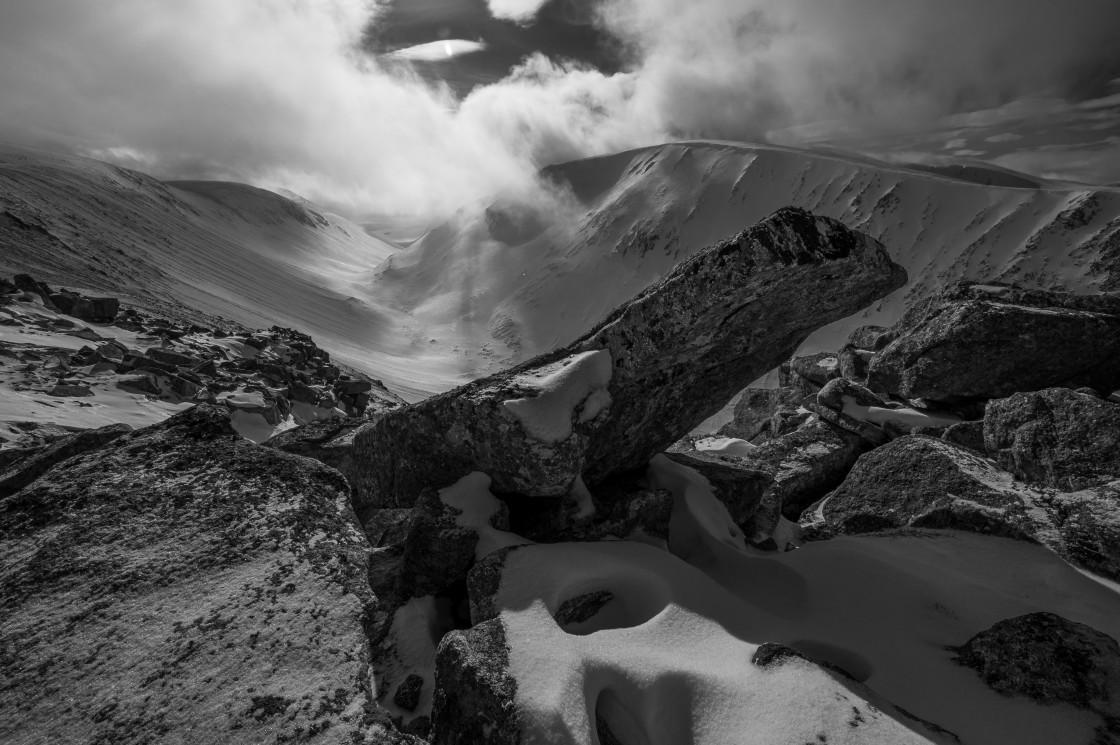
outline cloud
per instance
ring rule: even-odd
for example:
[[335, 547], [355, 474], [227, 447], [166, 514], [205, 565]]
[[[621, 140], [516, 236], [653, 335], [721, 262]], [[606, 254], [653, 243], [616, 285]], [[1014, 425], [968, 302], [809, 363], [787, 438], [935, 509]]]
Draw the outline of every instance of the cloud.
[[[540, 196], [535, 170], [549, 163], [684, 137], [760, 140], [773, 130], [829, 121], [842, 129], [897, 128], [955, 112], [998, 106], [1022, 94], [1074, 85], [1082, 74], [1114, 59], [1112, 31], [1120, 25], [1120, 5], [1113, 0], [907, 0], [597, 0], [596, 23], [616, 40], [627, 61], [623, 73], [608, 74], [578, 64], [531, 54], [499, 82], [478, 87], [462, 100], [413, 74], [406, 60], [370, 57], [358, 50], [363, 32], [377, 21], [378, 5], [366, 0], [187, 0], [157, 4], [145, 0], [0, 0], [0, 139], [59, 145], [139, 168], [159, 177], [225, 178], [292, 190], [345, 211], [447, 214], [464, 203], [500, 191]], [[494, 15], [522, 18], [544, 6], [539, 0], [489, 0]]]
[[[531, 128], [503, 121], [476, 106], [461, 106], [446, 89], [430, 87], [400, 64], [381, 64], [358, 51], [361, 34], [377, 7], [360, 0], [183, 0], [157, 4], [142, 0], [38, 0], [34, 3], [0, 1], [0, 138], [75, 149], [140, 168], [159, 177], [240, 179], [268, 187], [285, 187], [351, 212], [446, 213], [483, 194], [503, 189], [533, 190], [536, 165], [526, 154], [547, 157]], [[521, 104], [491, 95], [504, 112], [543, 122], [545, 117]], [[562, 92], [547, 105], [564, 107]]]
[[510, 20], [521, 23], [527, 22], [533, 19], [548, 0], [487, 0], [487, 4], [492, 15], [496, 18]]

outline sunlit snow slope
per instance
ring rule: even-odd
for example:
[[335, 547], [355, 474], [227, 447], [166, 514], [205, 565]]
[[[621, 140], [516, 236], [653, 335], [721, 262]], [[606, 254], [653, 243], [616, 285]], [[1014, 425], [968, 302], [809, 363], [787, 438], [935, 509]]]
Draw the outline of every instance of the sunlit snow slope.
[[835, 348], [839, 336], [859, 324], [891, 322], [905, 307], [948, 281], [963, 277], [1010, 281], [1030, 286], [1090, 291], [1120, 285], [1120, 256], [1120, 190], [1044, 182], [1030, 188], [989, 185], [977, 181], [1031, 184], [1026, 178], [1010, 179], [1007, 171], [950, 170], [956, 177], [890, 165], [868, 159], [718, 142], [685, 142], [569, 163], [546, 169], [552, 180], [570, 185], [576, 198], [558, 222], [548, 227], [533, 212], [499, 202], [484, 213], [463, 213], [386, 262], [375, 279], [376, 293], [412, 310], [433, 338], [459, 333], [468, 344], [523, 358], [574, 339], [617, 304], [634, 295], [699, 248], [745, 228], [782, 206], [792, 204], [841, 220], [880, 239], [910, 274], [909, 285], [867, 312], [817, 333], [806, 348]]
[[305, 330], [338, 359], [365, 370], [412, 400], [448, 388], [571, 340], [701, 247], [748, 227], [781, 206], [792, 204], [838, 218], [879, 238], [910, 273], [911, 284], [871, 310], [814, 335], [807, 348], [832, 348], [847, 329], [866, 322], [890, 322], [907, 305], [953, 278], [968, 277], [1087, 291], [1120, 287], [1120, 190], [1033, 181], [969, 169], [932, 173], [850, 156], [717, 142], [687, 142], [648, 148], [550, 167], [545, 175], [571, 193], [531, 208], [508, 198], [465, 209], [418, 239], [390, 241], [403, 234], [398, 223], [364, 221], [362, 227], [303, 202], [244, 185], [212, 182], [165, 182], [89, 159], [0, 146], [0, 273], [29, 272], [51, 283], [113, 293], [150, 304], [170, 301], [256, 327], [278, 324]]

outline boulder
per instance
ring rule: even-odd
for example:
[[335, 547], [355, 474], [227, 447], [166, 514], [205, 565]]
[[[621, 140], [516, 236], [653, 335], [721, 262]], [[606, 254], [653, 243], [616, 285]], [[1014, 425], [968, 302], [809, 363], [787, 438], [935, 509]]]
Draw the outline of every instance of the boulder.
[[346, 483], [336, 472], [312, 461], [254, 445], [238, 436], [220, 407], [199, 406], [55, 466], [30, 486], [0, 501], [0, 677], [0, 740], [8, 742], [124, 742], [173, 741], [247, 743], [304, 741], [351, 743], [390, 730], [371, 689], [367, 624], [375, 603], [366, 574], [370, 550], [350, 508]]
[[981, 454], [986, 454], [987, 452], [984, 440], [984, 424], [982, 420], [960, 422], [947, 428], [941, 433], [941, 438], [947, 442], [973, 450]]
[[48, 393], [49, 396], [56, 397], [87, 397], [95, 395], [88, 385], [83, 383], [60, 382], [54, 385]]
[[791, 387], [769, 388], [749, 388], [744, 390], [734, 408], [733, 419], [717, 432], [718, 436], [738, 438], [757, 443], [782, 434], [783, 422], [794, 416], [804, 397], [800, 391]]
[[175, 367], [191, 368], [198, 364], [200, 360], [187, 354], [170, 349], [154, 347], [146, 350], [145, 355], [149, 358], [158, 362]]
[[113, 424], [101, 428], [83, 431], [60, 438], [20, 459], [12, 461], [5, 470], [0, 471], [0, 498], [7, 497], [32, 483], [40, 476], [56, 465], [72, 457], [100, 448], [132, 430], [132, 426], [125, 424]]
[[121, 377], [116, 383], [117, 387], [126, 390], [151, 395], [161, 395], [162, 391], [151, 374], [138, 374]]
[[750, 461], [757, 466], [772, 469], [775, 493], [780, 499], [782, 514], [788, 519], [796, 521], [804, 509], [841, 484], [858, 459], [870, 446], [863, 438], [831, 425], [814, 417], [796, 430], [761, 445], [751, 454]]
[[954, 402], [1006, 397], [1014, 393], [1058, 386], [1088, 386], [1107, 393], [1120, 387], [1120, 296], [1085, 296], [960, 282], [907, 312], [890, 331], [898, 337], [875, 355], [868, 370], [868, 384], [873, 390], [933, 401]]
[[444, 636], [437, 650], [431, 740], [434, 745], [516, 745], [522, 741], [516, 705], [517, 684], [509, 669], [509, 651], [504, 623], [499, 616], [464, 631], [452, 631]]
[[683, 452], [672, 450], [665, 453], [670, 459], [695, 471], [704, 477], [712, 487], [713, 493], [726, 507], [731, 518], [742, 531], [747, 541], [756, 544], [764, 544], [772, 537], [781, 517], [782, 506], [782, 495], [775, 487], [775, 481], [772, 469], [750, 458], [711, 454], [701, 451]]
[[116, 319], [120, 304], [118, 299], [109, 297], [87, 297], [75, 292], [67, 290], [50, 294], [50, 299], [60, 312], [66, 315], [93, 322], [110, 322]]
[[1001, 621], [977, 634], [956, 650], [958, 663], [974, 670], [990, 688], [1007, 695], [1023, 696], [1044, 704], [1064, 703], [1100, 714], [1104, 719], [1097, 732], [1097, 743], [1118, 742], [1120, 734], [1120, 645], [1112, 638], [1084, 624], [1074, 622], [1052, 613], [1037, 612]]
[[[356, 432], [360, 427], [369, 425], [369, 421], [354, 417], [337, 417], [329, 419], [317, 420], [301, 426], [276, 434], [263, 444], [267, 447], [271, 447], [285, 452], [312, 458], [338, 470], [350, 481], [352, 477], [353, 462], [351, 456], [351, 450]], [[360, 508], [357, 513], [364, 524], [366, 516]]]
[[[476, 515], [464, 514], [464, 510], [445, 501], [440, 491], [430, 488], [423, 491], [415, 506], [404, 544], [404, 556], [399, 585], [400, 594], [405, 597], [446, 594], [451, 587], [465, 582], [469, 570], [474, 565], [483, 527], [471, 524]], [[509, 530], [508, 510], [501, 501], [491, 498], [484, 509], [486, 513], [479, 516], [492, 529], [502, 531]], [[466, 479], [487, 478], [479, 474], [474, 474]]]
[[1075, 491], [1120, 479], [1120, 406], [1097, 397], [1063, 388], [1052, 388], [1037, 392], [1019, 393], [1004, 399], [990, 401], [986, 408], [983, 423], [984, 443], [989, 455], [1003, 468], [1025, 480], [1045, 484], [1063, 491]]
[[785, 360], [815, 328], [846, 316], [904, 284], [906, 276], [877, 241], [838, 222], [787, 207], [739, 235], [698, 252], [572, 344], [500, 373], [386, 415], [355, 438], [357, 502], [409, 506], [424, 487], [448, 485], [475, 469], [492, 475], [497, 492], [535, 496], [567, 495], [580, 474], [590, 486], [615, 473], [638, 468], [721, 408], [736, 392]]
[[1001, 471], [990, 461], [941, 440], [925, 436], [907, 436], [895, 440], [860, 457], [841, 485], [808, 510], [801, 520], [806, 524], [822, 521], [835, 533], [856, 534], [905, 527], [957, 528], [1021, 539], [1033, 537], [1043, 526], [1030, 508], [1043, 496]]
[[833, 353], [823, 352], [811, 355], [794, 357], [789, 362], [791, 385], [806, 395], [813, 393], [819, 390], [829, 381], [840, 376], [838, 356]]
[[869, 390], [855, 382], [844, 378], [835, 378], [821, 389], [816, 398], [816, 405], [810, 409], [822, 419], [839, 428], [860, 436], [873, 446], [879, 446], [888, 441], [889, 437], [881, 428], [868, 421], [865, 413], [870, 407], [874, 407], [882, 413], [886, 411], [887, 405], [884, 401]]
[[800, 522], [811, 537], [826, 537], [833, 534], [855, 534], [900, 528], [952, 528], [1040, 542], [1074, 564], [1114, 580], [1120, 579], [1120, 481], [1067, 494], [1020, 482], [989, 459], [944, 440], [920, 435], [905, 436], [860, 457], [841, 485], [805, 511]]

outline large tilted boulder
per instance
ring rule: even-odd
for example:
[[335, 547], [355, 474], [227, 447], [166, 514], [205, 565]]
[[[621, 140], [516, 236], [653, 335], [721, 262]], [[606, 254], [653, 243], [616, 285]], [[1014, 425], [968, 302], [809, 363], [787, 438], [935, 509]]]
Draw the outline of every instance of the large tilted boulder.
[[337, 472], [313, 461], [250, 444], [232, 430], [228, 414], [218, 407], [198, 406], [151, 427], [121, 436], [99, 448], [60, 463], [24, 489], [0, 501], [0, 679], [0, 742], [145, 742], [246, 743], [303, 741], [353, 743], [385, 729], [372, 691], [366, 626], [374, 601], [367, 577], [369, 548], [349, 504], [347, 485]]
[[921, 435], [899, 438], [860, 457], [842, 484], [804, 512], [801, 522], [808, 536], [817, 537], [839, 534], [855, 534], [901, 528], [953, 528], [1040, 542], [1074, 564], [1114, 580], [1120, 579], [1120, 480], [1067, 494], [1019, 481], [986, 457], [950, 442]]
[[925, 400], [952, 402], [997, 398], [1054, 386], [1088, 386], [1106, 394], [1120, 387], [1120, 295], [1086, 296], [960, 282], [906, 313], [890, 332], [897, 337], [870, 360], [867, 385], [874, 390]]
[[668, 276], [610, 314], [597, 327], [572, 344], [506, 371], [387, 415], [355, 438], [357, 502], [386, 506], [411, 504], [425, 486], [444, 486], [477, 469], [492, 476], [496, 492], [555, 497], [567, 493], [581, 474], [590, 486], [617, 472], [639, 468], [724, 405], [736, 392], [785, 360], [814, 329], [850, 314], [904, 284], [906, 276], [877, 241], [828, 218], [816, 217], [800, 209], [785, 208], [735, 237], [706, 248], [677, 266]]
[[959, 663], [976, 671], [989, 687], [1005, 695], [1023, 696], [1044, 704], [1064, 703], [1100, 714], [1104, 720], [1097, 730], [1096, 744], [1120, 742], [1120, 647], [1116, 640], [1086, 625], [1074, 622], [1052, 613], [1037, 612], [1001, 621], [974, 636], [957, 649]]
[[807, 512], [803, 522], [811, 523], [822, 519], [836, 533], [855, 534], [904, 527], [959, 528], [1017, 538], [1028, 538], [1040, 530], [1023, 496], [1030, 488], [1003, 473], [989, 461], [944, 441], [924, 436], [908, 436], [893, 441], [862, 456], [840, 486]]
[[1054, 388], [1036, 392], [1021, 393], [987, 403], [983, 424], [984, 445], [991, 457], [1004, 469], [1025, 480], [1045, 484], [1063, 491], [1073, 491], [1103, 484], [1120, 479], [1120, 405], [1086, 394], [1063, 388]]

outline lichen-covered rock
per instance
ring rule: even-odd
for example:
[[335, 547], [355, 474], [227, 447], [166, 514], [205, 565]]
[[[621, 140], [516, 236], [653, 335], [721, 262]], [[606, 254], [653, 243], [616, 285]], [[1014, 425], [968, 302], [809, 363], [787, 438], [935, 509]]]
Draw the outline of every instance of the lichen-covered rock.
[[513, 369], [391, 413], [355, 438], [358, 501], [386, 506], [411, 504], [425, 486], [443, 486], [476, 469], [492, 475], [497, 492], [556, 497], [568, 493], [581, 473], [590, 486], [614, 473], [639, 468], [722, 407], [738, 390], [784, 361], [815, 328], [848, 315], [904, 284], [905, 274], [877, 241], [838, 222], [787, 207], [735, 237], [702, 250], [676, 267], [670, 274], [615, 311], [590, 332], [567, 347], [529, 361]]
[[771, 469], [775, 479], [774, 492], [780, 498], [782, 515], [796, 522], [804, 509], [841, 484], [858, 459], [870, 446], [863, 438], [833, 426], [815, 417], [794, 431], [764, 443], [751, 453], [750, 462]]
[[956, 445], [963, 446], [984, 455], [987, 451], [984, 440], [984, 425], [982, 420], [960, 422], [947, 428], [941, 433], [941, 439]]
[[990, 461], [940, 440], [924, 436], [906, 436], [861, 456], [842, 484], [806, 513], [803, 523], [822, 521], [835, 532], [853, 534], [905, 527], [958, 528], [1017, 538], [1030, 538], [1047, 523], [1027, 495], [1042, 497], [998, 469]]
[[0, 498], [9, 496], [30, 484], [54, 466], [69, 458], [101, 447], [132, 430], [132, 426], [125, 424], [114, 424], [99, 428], [80, 432], [59, 439], [19, 460], [12, 463], [6, 470], [0, 471]]
[[754, 443], [761, 442], [784, 433], [779, 431], [785, 418], [794, 415], [804, 397], [800, 390], [790, 387], [777, 388], [746, 388], [734, 408], [733, 418], [716, 433], [720, 436], [739, 438]]
[[941, 439], [916, 435], [903, 437], [862, 456], [841, 485], [805, 511], [800, 521], [810, 536], [819, 537], [843, 533], [852, 534], [906, 527], [953, 528], [1040, 542], [1074, 564], [1114, 580], [1120, 579], [1120, 480], [1068, 494], [1018, 481], [989, 459]]
[[445, 635], [437, 651], [431, 738], [432, 745], [516, 745], [522, 741], [516, 705], [517, 682], [509, 672], [509, 650], [504, 622], [496, 616], [465, 631], [453, 631]]
[[983, 423], [984, 442], [989, 455], [1003, 468], [1028, 481], [1043, 483], [1063, 491], [1074, 491], [1120, 479], [1120, 405], [1064, 388], [1054, 388], [1036, 392], [1019, 393], [1004, 399], [990, 401], [986, 408]]
[[854, 415], [858, 408], [875, 407], [886, 410], [886, 404], [883, 400], [866, 388], [855, 382], [844, 378], [837, 378], [829, 381], [816, 396], [816, 405], [812, 410], [822, 419], [839, 428], [860, 436], [874, 446], [883, 445], [890, 437], [879, 427]]
[[0, 740], [7, 742], [147, 742], [246, 743], [300, 741], [352, 743], [383, 727], [370, 684], [367, 622], [375, 601], [367, 582], [368, 545], [349, 506], [347, 486], [338, 473], [315, 462], [254, 445], [237, 436], [223, 410], [201, 405], [54, 466], [31, 485], [0, 501], [0, 678]]
[[[338, 470], [350, 481], [352, 464], [351, 450], [356, 432], [360, 427], [369, 425], [369, 420], [356, 417], [335, 417], [314, 421], [277, 434], [266, 441], [264, 446], [317, 460]], [[359, 510], [359, 519], [365, 522], [366, 516]]]
[[1037, 612], [997, 622], [990, 628], [977, 634], [957, 649], [959, 663], [976, 671], [988, 686], [1001, 693], [1026, 697], [1045, 704], [1063, 703], [1096, 712], [1105, 719], [1098, 729], [1096, 743], [1120, 742], [1120, 647], [1116, 640], [1084, 624], [1074, 622], [1052, 613]]
[[789, 363], [791, 386], [807, 394], [820, 390], [827, 382], [840, 376], [838, 356], [834, 353], [822, 352], [810, 355], [793, 357]]
[[950, 402], [995, 398], [1056, 386], [1089, 386], [1104, 393], [1120, 387], [1120, 296], [1085, 296], [960, 282], [906, 313], [891, 331], [898, 337], [873, 357], [868, 373], [869, 388], [913, 398]]

